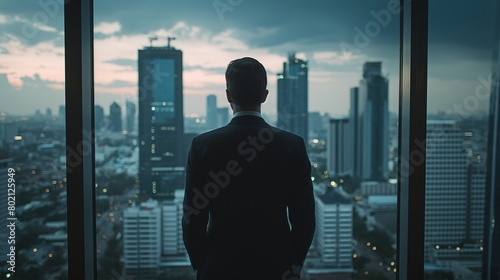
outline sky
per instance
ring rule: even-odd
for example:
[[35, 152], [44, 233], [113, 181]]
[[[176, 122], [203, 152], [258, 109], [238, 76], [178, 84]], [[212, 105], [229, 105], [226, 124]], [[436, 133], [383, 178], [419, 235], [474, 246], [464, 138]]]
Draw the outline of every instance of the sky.
[[[166, 0], [122, 1], [100, 0], [95, 2], [94, 34], [95, 99], [108, 113], [110, 104], [115, 101], [124, 106], [126, 99], [137, 103], [137, 51], [149, 45], [149, 37], [158, 36], [153, 46], [166, 45], [166, 36], [175, 37], [172, 46], [183, 51], [184, 115], [205, 115], [206, 95], [216, 94], [219, 108], [226, 106], [224, 72], [227, 65], [233, 59], [245, 56], [255, 57], [267, 68], [269, 97], [262, 109], [265, 114], [276, 114], [276, 74], [280, 72], [289, 52], [296, 52], [297, 57], [309, 61], [309, 112], [329, 113], [333, 118], [348, 115], [350, 88], [357, 86], [361, 78], [363, 63], [370, 61], [382, 61], [382, 72], [389, 78], [389, 110], [398, 112], [399, 76], [399, 20], [400, 12], [399, 1], [391, 0], [313, 1], [295, 0]], [[64, 68], [64, 49], [63, 0], [29, 1], [0, 1], [0, 111], [13, 115], [32, 114], [38, 108], [43, 114], [48, 107], [56, 114], [64, 101]], [[429, 49], [428, 112], [433, 113], [441, 111], [454, 112], [465, 106], [467, 113], [477, 113], [488, 109], [488, 100], [474, 95], [478, 87], [487, 86], [492, 66], [492, 52], [496, 4], [494, 0], [485, 0], [477, 2], [443, 0], [429, 2]]]

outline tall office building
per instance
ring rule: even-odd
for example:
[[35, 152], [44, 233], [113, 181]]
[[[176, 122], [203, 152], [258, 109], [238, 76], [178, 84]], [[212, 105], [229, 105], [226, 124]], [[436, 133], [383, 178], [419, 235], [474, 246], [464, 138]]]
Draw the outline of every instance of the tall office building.
[[175, 188], [182, 188], [185, 168], [183, 106], [182, 52], [170, 46], [164, 47], [147, 47], [138, 51], [139, 61], [138, 67], [139, 79], [139, 181], [141, 194], [152, 196], [161, 199], [173, 198]]
[[[432, 256], [436, 259], [452, 257], [459, 254], [461, 244], [468, 243], [480, 243], [483, 235], [482, 223], [474, 220], [482, 216], [484, 196], [484, 178], [485, 174], [480, 165], [469, 165], [466, 156], [463, 145], [463, 132], [456, 120], [427, 120], [426, 155], [425, 225], [425, 236], [424, 241], [425, 257], [428, 262]], [[476, 257], [482, 253], [477, 248]], [[472, 257], [472, 251], [467, 253]]]
[[207, 96], [206, 102], [206, 126], [208, 130], [216, 129], [217, 125], [217, 113], [218, 115], [217, 106], [217, 99], [216, 95], [211, 94]]
[[133, 205], [125, 209], [124, 214], [123, 228], [124, 252], [124, 265], [126, 276], [135, 276], [141, 279], [157, 279], [159, 272], [161, 249], [161, 221], [161, 211], [157, 201], [150, 200], [140, 204], [140, 206]]
[[95, 105], [94, 108], [94, 115], [95, 129], [98, 130], [104, 127], [105, 121], [104, 115], [104, 111], [103, 107], [99, 106], [100, 105]]
[[316, 223], [317, 223], [314, 243], [324, 267], [342, 269], [352, 269], [352, 255], [353, 247], [352, 243], [353, 233], [353, 206], [350, 200], [343, 194], [339, 191], [333, 188], [328, 188], [324, 194], [316, 197]]
[[352, 143], [351, 136], [349, 133], [349, 119], [346, 118], [342, 119], [330, 119], [328, 127], [327, 138], [327, 169], [331, 176], [338, 176], [352, 174], [351, 169], [352, 163], [350, 148], [350, 144]]
[[121, 107], [115, 102], [114, 102], [110, 105], [109, 120], [109, 130], [115, 132], [122, 132], [122, 118]]
[[487, 172], [486, 189], [485, 232], [483, 264], [483, 279], [500, 280], [500, 226], [498, 226], [500, 219], [500, 124], [500, 4], [497, 8], [497, 25], [493, 64], [490, 103], [488, 142]]
[[307, 143], [308, 139], [308, 70], [307, 61], [302, 60], [295, 57], [295, 53], [291, 53], [288, 58], [288, 63], [284, 61], [283, 68], [283, 72], [277, 75], [277, 85], [278, 89], [277, 96], [277, 100], [278, 120], [277, 125], [278, 127], [301, 136]]
[[352, 176], [357, 177], [361, 177], [361, 172], [360, 174], [362, 160], [361, 155], [361, 144], [359, 136], [361, 132], [361, 128], [359, 125], [359, 108], [358, 110], [359, 102], [359, 87], [355, 87], [350, 89], [350, 100], [349, 123], [349, 131], [351, 136], [350, 148], [352, 160], [351, 164]]
[[130, 135], [135, 135], [136, 133], [135, 127], [136, 119], [136, 105], [133, 103], [127, 100], [126, 103], [126, 126], [127, 134]]
[[381, 62], [368, 62], [363, 65], [363, 78], [360, 82], [359, 88], [358, 105], [358, 135], [359, 139], [358, 151], [361, 161], [359, 162], [361, 178], [365, 180], [386, 180], [388, 169], [389, 123], [388, 94], [388, 80], [383, 75], [381, 71]]
[[46, 118], [48, 119], [52, 119], [52, 109], [50, 108], [46, 108]]

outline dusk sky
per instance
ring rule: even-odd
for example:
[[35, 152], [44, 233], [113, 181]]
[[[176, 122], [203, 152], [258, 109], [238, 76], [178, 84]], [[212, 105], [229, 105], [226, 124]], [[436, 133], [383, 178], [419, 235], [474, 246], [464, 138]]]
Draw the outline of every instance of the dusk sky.
[[[383, 73], [389, 77], [389, 107], [392, 112], [398, 111], [399, 61], [399, 1], [389, 0], [316, 1], [292, 0], [287, 1], [223, 0], [168, 0], [124, 1], [95, 0], [95, 82], [96, 104], [102, 105], [107, 113], [111, 102], [116, 101], [123, 106], [126, 99], [137, 103], [137, 50], [149, 45], [149, 37], [155, 35], [159, 37], [154, 46], [166, 45], [166, 36], [177, 37], [171, 45], [183, 51], [184, 69], [184, 113], [205, 115], [206, 94], [217, 94], [219, 107], [226, 106], [224, 71], [230, 60], [245, 56], [254, 57], [263, 63], [268, 72], [269, 99], [263, 106], [263, 113], [276, 114], [276, 74], [280, 72], [289, 52], [296, 51], [297, 57], [309, 61], [309, 112], [317, 111], [335, 116], [347, 115], [349, 108], [349, 89], [360, 83], [363, 62], [381, 60]], [[0, 1], [0, 112], [16, 115], [31, 114], [38, 108], [43, 114], [49, 106], [55, 114], [64, 102], [64, 37], [62, 0], [47, 0], [47, 7], [35, 1]], [[481, 83], [481, 77], [487, 80], [491, 72], [496, 0], [474, 1], [430, 1], [429, 92], [429, 113], [453, 110], [455, 104], [464, 104]], [[481, 99], [480, 110], [487, 110], [489, 101]]]

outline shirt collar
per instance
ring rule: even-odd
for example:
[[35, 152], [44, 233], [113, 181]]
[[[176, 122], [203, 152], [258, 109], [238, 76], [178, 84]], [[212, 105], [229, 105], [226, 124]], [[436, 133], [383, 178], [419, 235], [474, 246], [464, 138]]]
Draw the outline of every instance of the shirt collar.
[[233, 114], [233, 118], [241, 116], [254, 116], [261, 117], [262, 119], [262, 114], [260, 112], [254, 111], [240, 111], [238, 112], [237, 112]]

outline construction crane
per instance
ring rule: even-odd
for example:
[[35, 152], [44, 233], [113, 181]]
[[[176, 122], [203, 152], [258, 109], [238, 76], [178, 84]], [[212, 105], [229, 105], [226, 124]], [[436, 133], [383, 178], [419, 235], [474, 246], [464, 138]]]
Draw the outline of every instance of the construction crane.
[[171, 48], [171, 41], [177, 39], [174, 37], [165, 37], [163, 36], [159, 37], [155, 35], [154, 35], [150, 37], [149, 36], [150, 47], [152, 47], [152, 42], [158, 40], [160, 38], [164, 38], [162, 39], [166, 38], [167, 40], [167, 48]]

